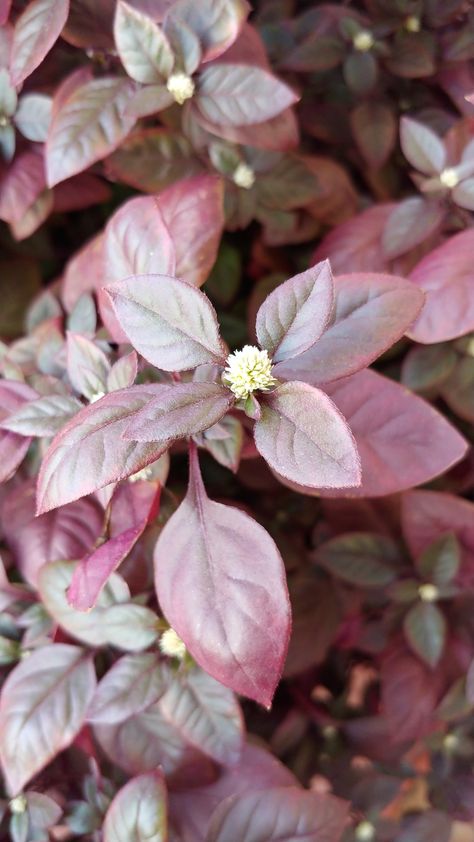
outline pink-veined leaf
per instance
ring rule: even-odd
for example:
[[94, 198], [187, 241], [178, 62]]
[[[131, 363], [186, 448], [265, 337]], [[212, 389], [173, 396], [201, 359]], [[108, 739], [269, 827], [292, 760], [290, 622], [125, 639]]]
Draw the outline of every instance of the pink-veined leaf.
[[110, 370], [110, 364], [105, 352], [91, 340], [84, 336], [67, 331], [67, 372], [72, 385], [77, 392], [90, 400], [94, 400], [97, 396], [105, 393], [107, 377]]
[[131, 779], [116, 793], [106, 813], [103, 826], [103, 842], [151, 842], [167, 842], [168, 838], [167, 807], [167, 792], [163, 774], [159, 769]]
[[[23, 460], [28, 450], [31, 439], [4, 429], [0, 429], [0, 482], [4, 482], [11, 477]], [[30, 387], [20, 382], [4, 380], [0, 382], [0, 420], [4, 420], [23, 405], [37, 397], [37, 393]]]
[[217, 809], [211, 819], [206, 842], [234, 842], [238, 838], [239, 842], [295, 842], [299, 839], [309, 842], [338, 842], [346, 825], [349, 803], [330, 795], [317, 793], [291, 787], [279, 787], [227, 798]]
[[473, 270], [471, 257], [474, 246], [474, 231], [470, 228], [449, 239], [421, 260], [410, 273], [410, 279], [426, 293], [426, 301], [421, 314], [408, 334], [417, 342], [429, 344], [446, 341], [466, 334], [474, 330]]
[[53, 186], [84, 170], [116, 149], [133, 127], [136, 118], [127, 109], [135, 92], [135, 84], [126, 78], [116, 77], [101, 77], [86, 83], [77, 88], [53, 116], [46, 147], [46, 160], [47, 178], [49, 186]]
[[436, 202], [427, 200], [422, 197], [416, 196], [401, 201], [390, 214], [385, 225], [382, 237], [382, 244], [384, 253], [388, 259], [393, 259], [402, 255], [421, 243], [438, 230], [445, 216], [445, 209]]
[[55, 186], [53, 195], [54, 201], [54, 212], [59, 213], [69, 212], [75, 210], [81, 210], [97, 204], [108, 202], [111, 196], [111, 190], [103, 180], [89, 172], [83, 172]]
[[407, 117], [403, 117], [400, 126], [400, 140], [403, 153], [411, 165], [420, 172], [426, 175], [432, 175], [440, 173], [445, 164], [446, 154], [444, 143], [434, 131], [422, 123]]
[[121, 327], [137, 351], [155, 366], [167, 371], [179, 371], [193, 368], [204, 363], [222, 362], [226, 355], [220, 336], [216, 315], [210, 302], [204, 294], [188, 283], [167, 275], [136, 275], [105, 288], [114, 305], [115, 313]]
[[263, 122], [276, 116], [298, 100], [298, 96], [286, 85], [266, 70], [246, 65], [216, 64], [205, 68], [200, 74], [199, 87], [195, 99], [195, 105], [199, 113], [212, 124], [217, 125], [241, 126]]
[[159, 706], [162, 713], [182, 735], [184, 739], [220, 764], [233, 765], [238, 761], [242, 748], [243, 724], [241, 711], [234, 693], [199, 668], [194, 668], [185, 673], [171, 675], [169, 685], [159, 701]]
[[279, 363], [274, 370], [275, 376], [286, 380], [299, 379], [317, 385], [344, 377], [367, 366], [397, 341], [414, 322], [423, 305], [424, 297], [412, 283], [396, 276], [374, 273], [354, 273], [338, 276], [334, 279], [335, 297], [335, 312], [330, 324], [312, 349], [302, 354], [299, 358]]
[[110, 219], [105, 230], [104, 253], [105, 266], [104, 283], [117, 281], [135, 274], [174, 274], [176, 265], [174, 244], [156, 199], [151, 197], [136, 197], [123, 204]]
[[206, 174], [184, 179], [170, 186], [160, 194], [157, 201], [161, 213], [173, 243], [176, 263], [175, 274], [198, 288], [206, 281], [216, 258], [224, 226], [223, 191], [223, 183], [221, 179]]
[[15, 411], [0, 423], [0, 429], [16, 433], [25, 436], [41, 437], [54, 436], [70, 418], [74, 416], [83, 406], [77, 399], [66, 395], [46, 395], [23, 404]]
[[133, 79], [143, 84], [152, 84], [166, 80], [170, 76], [174, 62], [174, 56], [167, 38], [162, 29], [147, 15], [135, 9], [123, 0], [118, 0], [114, 26], [114, 37], [119, 56], [129, 76]]
[[10, 70], [13, 83], [18, 86], [39, 66], [59, 36], [68, 16], [69, 6], [69, 0], [32, 0], [17, 20], [14, 29], [10, 63]]
[[79, 558], [91, 550], [102, 531], [103, 523], [103, 513], [99, 505], [90, 498], [79, 500], [35, 518], [35, 489], [33, 481], [28, 481], [12, 491], [4, 501], [1, 512], [1, 519], [7, 543], [14, 556], [16, 564], [24, 579], [33, 587], [37, 588], [39, 571], [44, 564], [58, 560]]
[[117, 360], [111, 368], [107, 378], [107, 391], [109, 392], [132, 386], [136, 378], [138, 370], [138, 358], [136, 352], [132, 351]]
[[70, 745], [82, 726], [88, 706], [94, 693], [96, 681], [92, 657], [76, 646], [56, 643], [38, 649], [12, 671], [3, 686], [0, 702], [0, 756], [6, 781], [11, 794], [17, 794], [27, 782], [63, 749]]
[[275, 289], [265, 300], [258, 311], [256, 319], [256, 333], [261, 347], [267, 350], [275, 363], [296, 357], [311, 348], [317, 341], [326, 328], [331, 317], [334, 300], [334, 286], [329, 262], [325, 261], [293, 277]]
[[166, 688], [166, 678], [161, 667], [158, 654], [153, 652], [148, 653], [128, 654], [121, 657], [107, 672], [98, 685], [87, 713], [87, 720], [91, 722], [108, 724], [119, 723], [140, 712], [156, 702], [164, 692]]
[[267, 395], [261, 404], [261, 414], [255, 425], [254, 433], [256, 447], [272, 469], [289, 480], [315, 488], [334, 488], [358, 486], [360, 482], [360, 462], [354, 440], [348, 425], [338, 409], [326, 394], [307, 384], [296, 381], [283, 384]]
[[350, 272], [388, 272], [388, 262], [383, 252], [382, 243], [382, 234], [388, 217], [396, 205], [392, 203], [381, 203], [369, 208], [339, 224], [326, 235], [316, 249], [310, 261], [315, 262], [328, 258], [330, 259], [333, 274], [338, 275]]
[[200, 0], [199, 5], [192, 0], [178, 0], [173, 5], [169, 16], [176, 21], [177, 29], [182, 21], [198, 37], [202, 50], [204, 62], [214, 59], [226, 51], [236, 39], [250, 9], [249, 4], [244, 0]]
[[196, 449], [192, 444], [190, 455], [190, 481], [186, 498], [164, 527], [155, 549], [155, 580], [159, 602], [167, 619], [185, 643], [191, 654], [204, 670], [223, 684], [266, 705], [270, 703], [284, 663], [290, 630], [290, 611], [283, 564], [274, 541], [263, 528], [240, 510], [211, 501], [207, 496], [201, 479]]
[[381, 670], [382, 697], [383, 711], [388, 723], [390, 740], [396, 743], [421, 739], [433, 730], [433, 713], [440, 699], [445, 679], [443, 669], [432, 670], [404, 646], [386, 651], [383, 656]]
[[111, 483], [130, 476], [158, 458], [167, 448], [167, 443], [142, 444], [123, 440], [121, 434], [131, 416], [156, 394], [156, 387], [150, 384], [114, 391], [81, 410], [60, 432], [54, 439], [43, 460], [38, 480], [38, 515], [84, 496]]
[[134, 418], [123, 434], [124, 438], [136, 441], [152, 441], [188, 437], [207, 429], [220, 420], [231, 407], [235, 399], [231, 391], [222, 385], [209, 382], [192, 382], [163, 386], [159, 394], [139, 413]]
[[0, 200], [0, 219], [11, 224], [19, 223], [31, 206], [35, 203], [46, 188], [46, 182], [43, 157], [40, 152], [27, 150], [17, 156], [5, 175], [1, 183]]
[[68, 602], [77, 610], [86, 611], [93, 608], [109, 577], [129, 554], [152, 518], [156, 515], [158, 508], [161, 488], [153, 483], [144, 483], [144, 493], [142, 501], [142, 511], [133, 525], [113, 536], [93, 550], [80, 561], [75, 569], [70, 587], [68, 591]]

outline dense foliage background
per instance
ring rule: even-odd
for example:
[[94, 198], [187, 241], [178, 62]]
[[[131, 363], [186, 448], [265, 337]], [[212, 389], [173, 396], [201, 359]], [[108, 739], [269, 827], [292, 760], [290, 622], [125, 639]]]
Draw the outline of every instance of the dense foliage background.
[[474, 842], [474, 73], [474, 11], [470, 0], [365, 0], [327, 4], [302, 0], [15, 0], [0, 0], [0, 532], [0, 764], [0, 838], [17, 842], [78, 839], [136, 842]]

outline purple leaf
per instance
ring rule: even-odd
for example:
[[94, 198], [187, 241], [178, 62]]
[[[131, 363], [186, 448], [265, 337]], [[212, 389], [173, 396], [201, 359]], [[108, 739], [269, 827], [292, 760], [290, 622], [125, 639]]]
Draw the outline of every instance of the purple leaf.
[[411, 272], [410, 279], [426, 293], [426, 302], [421, 314], [409, 334], [415, 341], [428, 344], [446, 341], [466, 334], [474, 330], [474, 297], [472, 293], [472, 251], [474, 247], [474, 231], [469, 229], [452, 237], [421, 260]]
[[315, 488], [353, 486], [360, 484], [360, 464], [355, 443], [350, 430], [340, 412], [327, 395], [311, 386], [297, 381], [283, 384], [267, 395], [261, 407], [261, 416], [255, 425], [254, 435], [257, 449], [275, 471], [287, 479]]
[[0, 757], [6, 781], [11, 794], [17, 794], [26, 783], [61, 751], [72, 743], [83, 723], [87, 709], [95, 689], [96, 681], [92, 657], [76, 646], [55, 643], [37, 650], [11, 672], [3, 686], [0, 702]]
[[1, 182], [0, 201], [0, 218], [11, 224], [19, 223], [28, 210], [39, 198], [46, 188], [43, 156], [37, 150], [33, 151], [28, 150], [18, 155], [8, 169]]
[[162, 773], [159, 769], [129, 780], [115, 795], [106, 813], [103, 826], [103, 842], [130, 842], [134, 840], [138, 842], [166, 842], [168, 837], [167, 826], [167, 792]]
[[141, 513], [141, 517], [131, 526], [100, 545], [81, 560], [75, 569], [68, 595], [68, 600], [71, 606], [78, 610], [86, 611], [94, 607], [103, 588], [111, 575], [129, 554], [146, 527], [152, 516], [156, 514], [160, 495], [160, 488], [154, 484], [146, 483], [145, 488], [147, 499], [147, 504]]
[[[23, 460], [28, 450], [31, 439], [4, 429], [0, 429], [0, 483], [8, 480], [14, 473]], [[0, 418], [2, 422], [26, 403], [37, 397], [37, 393], [27, 385], [20, 382], [4, 380], [0, 382]]]
[[220, 420], [231, 407], [235, 399], [231, 391], [223, 386], [211, 382], [195, 383], [192, 382], [163, 386], [159, 394], [137, 414], [123, 433], [123, 438], [135, 441], [152, 441], [168, 439], [170, 440], [190, 436], [207, 429]]
[[47, 179], [50, 187], [84, 170], [116, 149], [134, 126], [135, 117], [127, 110], [135, 91], [135, 85], [128, 79], [117, 77], [102, 77], [83, 84], [54, 112], [46, 147]]
[[166, 682], [157, 653], [146, 653], [123, 655], [108, 671], [99, 683], [87, 713], [87, 720], [91, 722], [110, 724], [123, 722], [132, 716], [141, 712], [157, 701], [166, 689]]
[[445, 618], [441, 610], [432, 603], [417, 601], [410, 609], [405, 617], [403, 625], [404, 633], [408, 643], [413, 651], [429, 666], [434, 669], [437, 665], [442, 655], [446, 643], [447, 627]]
[[240, 126], [259, 123], [274, 117], [298, 100], [298, 96], [286, 85], [269, 72], [258, 67], [245, 65], [216, 64], [206, 67], [201, 73], [198, 92], [195, 99], [196, 107], [205, 119], [214, 125], [233, 126]]
[[445, 165], [446, 157], [446, 152], [444, 144], [437, 134], [428, 127], [417, 121], [407, 117], [402, 117], [400, 125], [400, 140], [403, 153], [411, 165], [420, 172], [426, 175], [434, 175], [440, 173]]
[[[175, 274], [194, 286], [199, 287], [205, 282], [215, 261], [224, 226], [224, 193], [222, 180], [214, 176], [206, 174], [183, 179], [169, 186], [158, 198], [158, 205], [170, 235], [174, 247], [176, 263]], [[160, 270], [164, 275], [166, 270]]]
[[170, 17], [176, 21], [176, 29], [182, 21], [198, 37], [203, 53], [203, 61], [214, 59], [226, 51], [236, 39], [249, 11], [249, 6], [246, 0], [200, 0], [198, 5], [192, 0], [179, 0], [173, 5]]
[[28, 481], [11, 492], [3, 503], [1, 514], [3, 528], [8, 545], [14, 555], [16, 563], [24, 579], [33, 587], [37, 588], [39, 571], [44, 564], [58, 560], [80, 558], [93, 547], [102, 530], [103, 522], [103, 512], [96, 502], [90, 499], [79, 500], [35, 518], [35, 489], [33, 481]]
[[105, 230], [104, 252], [105, 270], [105, 282], [118, 281], [131, 275], [152, 273], [161, 274], [174, 274], [176, 265], [173, 241], [156, 199], [151, 197], [136, 197], [123, 204], [110, 219]]
[[296, 357], [311, 348], [317, 341], [326, 328], [331, 317], [334, 300], [334, 286], [329, 262], [326, 261], [310, 268], [304, 272], [295, 276], [279, 286], [267, 297], [259, 309], [256, 318], [256, 334], [261, 347], [267, 350], [275, 363]]
[[239, 759], [242, 747], [242, 738], [243, 724], [241, 711], [233, 693], [202, 670], [195, 668], [180, 675], [176, 674], [171, 677], [170, 683], [159, 703], [161, 712], [181, 734], [185, 740], [219, 763], [233, 766]]
[[294, 842], [299, 839], [309, 842], [338, 842], [346, 825], [349, 804], [331, 795], [324, 795], [291, 787], [271, 789], [228, 798], [217, 808], [211, 820], [206, 842], [233, 842], [237, 839], [241, 842]]
[[38, 480], [38, 515], [84, 496], [113, 482], [126, 478], [157, 459], [168, 448], [166, 443], [143, 444], [122, 440], [121, 434], [128, 423], [130, 417], [156, 395], [157, 388], [151, 384], [115, 391], [81, 410], [61, 431], [54, 439], [43, 460]]
[[329, 258], [333, 272], [336, 276], [348, 272], [359, 272], [388, 271], [387, 260], [383, 252], [381, 238], [387, 219], [396, 205], [392, 203], [383, 203], [371, 207], [339, 224], [324, 237], [311, 258], [312, 262], [317, 262], [323, 259]]
[[383, 249], [387, 258], [392, 259], [404, 254], [427, 239], [439, 229], [445, 216], [445, 209], [436, 202], [427, 200], [419, 196], [415, 196], [404, 200], [397, 205], [388, 217], [383, 233], [382, 240]]
[[173, 53], [167, 38], [160, 27], [148, 16], [133, 8], [122, 0], [118, 1], [114, 26], [114, 37], [119, 56], [129, 76], [133, 79], [144, 84], [152, 84], [166, 80], [173, 70], [174, 58]]
[[423, 305], [424, 297], [416, 287], [408, 281], [395, 276], [375, 273], [354, 273], [335, 277], [336, 306], [332, 322], [312, 349], [303, 354], [297, 359], [278, 364], [273, 371], [276, 377], [285, 379], [301, 379], [313, 385], [317, 385], [344, 377], [365, 367], [397, 341], [415, 320]]
[[196, 450], [192, 445], [190, 456], [190, 481], [186, 498], [164, 527], [155, 548], [155, 571], [158, 599], [166, 617], [202, 668], [221, 683], [268, 706], [271, 700], [284, 663], [290, 630], [290, 611], [283, 564], [276, 545], [264, 529], [240, 510], [208, 500], [201, 478]]
[[13, 83], [17, 87], [39, 66], [58, 38], [65, 23], [69, 12], [69, 0], [32, 0], [17, 20], [14, 29], [10, 63], [10, 72]]
[[137, 275], [105, 288], [112, 301], [120, 325], [138, 352], [154, 365], [166, 371], [179, 371], [193, 368], [204, 363], [223, 362], [226, 355], [219, 333], [218, 325], [214, 309], [206, 296], [190, 284], [172, 277], [163, 275]]

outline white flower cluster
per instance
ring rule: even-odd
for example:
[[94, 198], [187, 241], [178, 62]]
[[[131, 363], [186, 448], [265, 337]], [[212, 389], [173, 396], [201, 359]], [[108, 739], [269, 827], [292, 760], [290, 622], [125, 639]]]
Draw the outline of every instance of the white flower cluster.
[[277, 382], [272, 375], [272, 362], [266, 350], [261, 350], [255, 346], [245, 345], [243, 349], [230, 354], [226, 361], [227, 366], [223, 374], [223, 381], [239, 399], [245, 399], [256, 390], [268, 391]]
[[193, 96], [195, 88], [194, 82], [191, 77], [184, 73], [179, 72], [171, 75], [168, 80], [166, 85], [167, 89], [177, 103], [181, 105]]
[[184, 643], [174, 630], [175, 629], [170, 628], [162, 633], [159, 643], [159, 646], [162, 653], [168, 657], [172, 657], [183, 660], [186, 655], [186, 647]]

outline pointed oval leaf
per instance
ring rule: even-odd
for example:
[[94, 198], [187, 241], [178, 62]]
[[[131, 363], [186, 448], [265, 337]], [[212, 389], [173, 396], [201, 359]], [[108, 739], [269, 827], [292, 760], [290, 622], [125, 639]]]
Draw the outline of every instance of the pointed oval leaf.
[[459, 569], [461, 560], [461, 549], [458, 540], [453, 532], [448, 532], [438, 538], [428, 547], [424, 551], [416, 560], [416, 566], [419, 572], [424, 579], [438, 586], [442, 586], [450, 583], [455, 577]]
[[154, 365], [166, 371], [181, 371], [207, 363], [224, 362], [225, 350], [219, 336], [219, 330], [215, 311], [206, 296], [190, 284], [172, 277], [163, 275], [137, 275], [105, 288], [111, 299], [120, 325], [138, 352]]
[[223, 684], [266, 705], [270, 703], [284, 663], [290, 628], [290, 611], [283, 564], [274, 541], [260, 525], [238, 509], [208, 500], [200, 474], [194, 447], [191, 456], [189, 489], [186, 498], [164, 527], [155, 549], [155, 580], [159, 602], [167, 619], [185, 643], [191, 654], [204, 670]]
[[242, 748], [242, 738], [243, 724], [241, 712], [234, 693], [199, 668], [195, 668], [190, 671], [172, 676], [170, 683], [159, 703], [160, 709], [165, 717], [176, 727], [185, 740], [218, 762], [227, 765], [233, 765], [238, 761]]
[[389, 216], [385, 225], [382, 237], [382, 244], [384, 253], [388, 259], [393, 259], [409, 251], [416, 246], [422, 243], [439, 229], [445, 216], [445, 209], [435, 201], [429, 201], [418, 195], [404, 200], [397, 205]]
[[284, 379], [301, 379], [313, 385], [317, 385], [344, 377], [367, 366], [399, 339], [415, 320], [423, 306], [424, 296], [412, 283], [396, 276], [374, 273], [354, 273], [335, 277], [335, 292], [336, 298], [334, 318], [314, 347], [296, 359], [278, 364], [274, 370], [275, 376]]
[[66, 22], [69, 10], [69, 0], [32, 0], [17, 20], [14, 28], [10, 62], [10, 72], [13, 83], [18, 87], [40, 64], [58, 38]]
[[330, 795], [324, 795], [291, 787], [278, 787], [226, 799], [217, 809], [211, 819], [206, 842], [233, 842], [237, 839], [241, 842], [295, 842], [300, 839], [304, 842], [336, 842], [340, 839], [347, 820], [348, 803]]
[[269, 72], [256, 66], [223, 64], [215, 64], [204, 69], [200, 74], [198, 92], [195, 99], [196, 107], [206, 120], [215, 125], [240, 126], [262, 122], [274, 117], [298, 100], [297, 95], [286, 85]]
[[114, 27], [114, 36], [119, 56], [129, 76], [133, 79], [143, 84], [153, 84], [167, 79], [173, 69], [174, 57], [168, 39], [160, 27], [148, 16], [133, 8], [129, 4], [119, 0], [116, 13]]
[[138, 413], [124, 431], [123, 438], [138, 441], [152, 441], [188, 437], [207, 429], [220, 420], [231, 407], [234, 402], [234, 396], [230, 390], [218, 384], [204, 382], [202, 383], [180, 383], [163, 387], [159, 395]]
[[96, 681], [92, 657], [76, 646], [55, 643], [37, 650], [11, 672], [3, 687], [0, 702], [0, 757], [8, 786], [12, 795], [20, 791], [26, 783], [63, 749], [70, 745], [82, 726], [88, 706], [94, 693]]
[[421, 260], [411, 272], [410, 280], [426, 293], [426, 302], [420, 315], [408, 335], [418, 342], [429, 344], [446, 341], [466, 334], [474, 330], [474, 297], [472, 293], [473, 273], [471, 256], [474, 245], [474, 231], [470, 228], [449, 239]]
[[433, 668], [438, 664], [445, 646], [447, 629], [446, 622], [443, 614], [435, 604], [419, 601], [411, 608], [405, 618], [404, 625], [404, 632], [408, 642], [415, 653], [429, 666]]
[[[0, 483], [8, 480], [14, 473], [23, 460], [28, 450], [31, 439], [27, 437], [5, 429], [0, 429]], [[35, 398], [37, 394], [33, 389], [21, 382], [2, 380], [0, 384], [0, 419], [4, 420], [28, 402]]]
[[166, 689], [166, 678], [160, 665], [157, 653], [145, 653], [125, 655], [117, 661], [101, 680], [97, 688], [87, 713], [87, 720], [96, 723], [102, 722], [106, 724], [119, 723], [140, 712], [156, 702]]
[[403, 153], [411, 165], [420, 172], [426, 175], [433, 175], [441, 172], [445, 165], [446, 157], [446, 150], [443, 142], [433, 130], [421, 123], [408, 117], [403, 117], [400, 124], [400, 140]]
[[84, 408], [66, 425], [54, 439], [43, 460], [38, 481], [38, 514], [82, 497], [111, 483], [128, 477], [159, 457], [168, 448], [166, 443], [143, 444], [124, 440], [120, 437], [131, 416], [157, 393], [153, 384], [115, 391]]
[[23, 136], [29, 140], [38, 142], [42, 142], [46, 141], [51, 118], [52, 101], [50, 97], [43, 94], [26, 94], [20, 98], [19, 105], [14, 117], [15, 124]]
[[207, 62], [217, 57], [226, 51], [235, 41], [249, 11], [249, 6], [246, 0], [200, 0], [199, 5], [192, 0], [178, 0], [173, 5], [169, 16], [174, 21], [177, 30], [182, 22], [198, 37], [203, 53], [203, 61]]
[[116, 149], [134, 125], [135, 119], [128, 108], [135, 91], [135, 84], [125, 78], [104, 77], [90, 81], [76, 89], [54, 114], [46, 146], [46, 159], [47, 179], [50, 187], [84, 170]]
[[160, 274], [173, 274], [175, 270], [175, 250], [171, 236], [156, 199], [151, 197], [136, 197], [126, 202], [113, 215], [105, 228], [104, 254], [105, 266], [104, 281], [114, 282], [135, 274], [155, 273]]
[[336, 537], [320, 545], [315, 552], [315, 559], [335, 576], [343, 580], [361, 587], [383, 587], [391, 583], [396, 577], [396, 563], [401, 561], [396, 544], [388, 537], [381, 535], [359, 532]]
[[167, 817], [167, 793], [162, 771], [157, 770], [134, 778], [122, 787], [112, 801], [107, 811], [103, 826], [103, 836], [104, 842], [167, 842], [168, 838]]
[[267, 350], [275, 363], [296, 357], [306, 351], [314, 345], [326, 328], [332, 314], [334, 299], [334, 286], [329, 262], [325, 261], [314, 266], [306, 271], [295, 276], [279, 286], [267, 297], [259, 309], [256, 318], [256, 333], [260, 345]]
[[77, 392], [92, 401], [97, 398], [97, 394], [105, 394], [107, 377], [110, 370], [110, 363], [104, 351], [96, 344], [85, 336], [67, 331], [67, 372], [72, 385]]
[[261, 408], [261, 417], [256, 423], [254, 432], [257, 449], [275, 471], [290, 480], [315, 488], [353, 486], [360, 484], [360, 463], [354, 439], [342, 415], [330, 399], [322, 392], [304, 383], [293, 382], [283, 384], [266, 396]]

